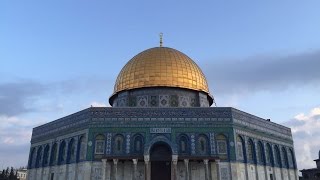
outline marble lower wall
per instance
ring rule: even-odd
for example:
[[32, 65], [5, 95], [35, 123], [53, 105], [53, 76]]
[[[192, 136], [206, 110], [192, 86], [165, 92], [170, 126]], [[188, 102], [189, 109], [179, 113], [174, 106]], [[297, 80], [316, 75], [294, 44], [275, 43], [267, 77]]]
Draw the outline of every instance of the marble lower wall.
[[190, 170], [190, 174], [191, 178], [189, 179], [194, 180], [201, 179], [205, 180], [205, 168], [203, 163], [199, 162], [190, 162], [189, 164]]
[[178, 177], [177, 175], [177, 180], [185, 180], [187, 175], [186, 169], [184, 163], [182, 162], [178, 162], [177, 167]]
[[[87, 162], [81, 162], [83, 163], [64, 165], [48, 167], [33, 169], [29, 169], [28, 172], [28, 180], [79, 180], [98, 179], [94, 177], [91, 177], [91, 174], [95, 175], [95, 173], [92, 173], [91, 167], [92, 168], [96, 166], [95, 164], [97, 163]], [[101, 171], [101, 164], [103, 164], [99, 162], [100, 166], [100, 173]]]
[[291, 169], [289, 170], [285, 168], [281, 168], [266, 166], [257, 165], [241, 163], [231, 163], [230, 167], [231, 167], [232, 180], [298, 180], [298, 175], [296, 170]]
[[[194, 162], [190, 161], [188, 164], [188, 171], [183, 161], [179, 161], [177, 164], [177, 176], [176, 180], [298, 180], [298, 176], [297, 171], [291, 169], [270, 167], [271, 166], [265, 166], [241, 163], [217, 162], [208, 162], [208, 170], [206, 173], [206, 165], [202, 162]], [[107, 161], [104, 166], [103, 162], [83, 162], [75, 164], [64, 165], [34, 169], [28, 170], [28, 180], [90, 180], [143, 180], [147, 179], [145, 171], [145, 162], [137, 162], [137, 169], [134, 176], [134, 166], [132, 161], [124, 161], [115, 163], [112, 161]]]
[[265, 180], [267, 176], [267, 172], [266, 169], [267, 167], [266, 166], [262, 166], [258, 165], [257, 168], [257, 178], [260, 180]]

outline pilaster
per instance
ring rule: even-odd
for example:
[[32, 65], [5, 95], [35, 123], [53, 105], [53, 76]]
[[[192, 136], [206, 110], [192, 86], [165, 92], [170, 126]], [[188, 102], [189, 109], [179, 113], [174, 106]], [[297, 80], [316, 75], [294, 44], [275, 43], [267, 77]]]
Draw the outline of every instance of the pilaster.
[[114, 162], [113, 167], [113, 171], [114, 175], [113, 173], [114, 178], [112, 179], [117, 180], [118, 180], [118, 165], [117, 167], [118, 163], [118, 159], [113, 159], [113, 164]]
[[210, 180], [209, 175], [209, 169], [208, 164], [209, 160], [208, 159], [204, 159], [203, 162], [205, 166], [205, 180]]
[[190, 180], [189, 166], [189, 159], [184, 159], [185, 171], [186, 180]]
[[178, 174], [177, 169], [178, 155], [172, 155], [172, 170], [171, 179], [173, 180], [177, 180], [178, 179], [177, 176]]
[[107, 180], [107, 159], [102, 159], [102, 180]]
[[218, 180], [220, 180], [221, 175], [220, 172], [220, 160], [214, 160], [216, 161], [217, 175]]
[[137, 180], [137, 167], [138, 159], [132, 159], [133, 163], [133, 180]]
[[150, 167], [151, 163], [150, 165], [150, 159], [149, 155], [145, 155], [144, 157], [145, 167], [145, 180], [151, 180], [151, 165]]

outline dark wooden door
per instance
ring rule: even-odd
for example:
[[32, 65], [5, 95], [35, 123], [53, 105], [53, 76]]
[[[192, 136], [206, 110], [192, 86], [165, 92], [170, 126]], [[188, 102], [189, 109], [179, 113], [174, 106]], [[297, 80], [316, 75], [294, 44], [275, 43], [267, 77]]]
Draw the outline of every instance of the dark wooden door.
[[171, 162], [169, 161], [154, 161], [152, 162], [151, 163], [151, 180], [170, 180], [171, 178]]
[[151, 180], [171, 180], [171, 158], [172, 156], [171, 149], [167, 144], [163, 143], [158, 143], [160, 144], [155, 144], [151, 149], [151, 174]]

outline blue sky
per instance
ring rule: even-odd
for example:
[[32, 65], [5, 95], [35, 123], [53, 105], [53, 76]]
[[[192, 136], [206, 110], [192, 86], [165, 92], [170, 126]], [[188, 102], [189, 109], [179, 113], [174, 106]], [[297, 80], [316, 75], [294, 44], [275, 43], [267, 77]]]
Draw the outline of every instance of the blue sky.
[[[117, 75], [128, 60], [141, 51], [159, 45], [159, 33], [164, 32], [164, 45], [180, 50], [192, 58], [203, 70], [207, 77], [211, 92], [215, 97], [218, 106], [232, 106], [264, 118], [292, 127], [295, 140], [299, 168], [314, 167], [312, 160], [316, 158], [320, 145], [311, 141], [320, 138], [313, 127], [320, 127], [320, 119], [318, 113], [320, 106], [319, 86], [320, 80], [320, 13], [320, 0], [298, 1], [287, 0], [279, 1], [274, 0], [262, 1], [245, 0], [223, 1], [140, 1], [85, 1], [81, 0], [57, 1], [15, 1], [5, 0], [0, 2], [0, 138], [0, 142], [8, 145], [0, 148], [0, 167], [10, 165], [21, 166], [26, 164], [28, 154], [31, 129], [40, 124], [51, 121], [93, 105], [107, 105], [107, 101], [112, 92], [114, 83]], [[5, 158], [9, 154], [14, 155], [17, 159]]]

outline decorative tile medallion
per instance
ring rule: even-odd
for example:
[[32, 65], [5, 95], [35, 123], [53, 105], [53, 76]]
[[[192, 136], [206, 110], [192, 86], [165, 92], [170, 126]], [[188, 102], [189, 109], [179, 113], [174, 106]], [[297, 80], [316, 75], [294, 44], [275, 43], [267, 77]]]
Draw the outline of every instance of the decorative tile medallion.
[[178, 100], [178, 96], [176, 95], [171, 95], [170, 98], [170, 106], [173, 107], [178, 107], [179, 103]]
[[190, 99], [189, 101], [190, 98], [186, 96], [179, 96], [179, 107], [190, 107]]
[[112, 139], [112, 133], [107, 133], [107, 137], [106, 148], [106, 154], [111, 154], [111, 145], [112, 141], [111, 143]]
[[160, 99], [156, 96], [150, 96], [150, 106], [153, 107], [158, 107], [158, 99]]
[[147, 107], [148, 105], [148, 97], [146, 96], [138, 96], [138, 102], [137, 106], [140, 107]]
[[130, 138], [131, 138], [130, 134], [127, 134], [126, 137], [126, 153], [129, 154], [130, 152]]
[[211, 154], [216, 154], [215, 141], [215, 137], [214, 133], [210, 133], [210, 144]]
[[195, 147], [195, 136], [193, 133], [191, 136], [191, 154], [196, 154]]
[[160, 95], [159, 98], [159, 106], [162, 107], [169, 107], [169, 95]]

